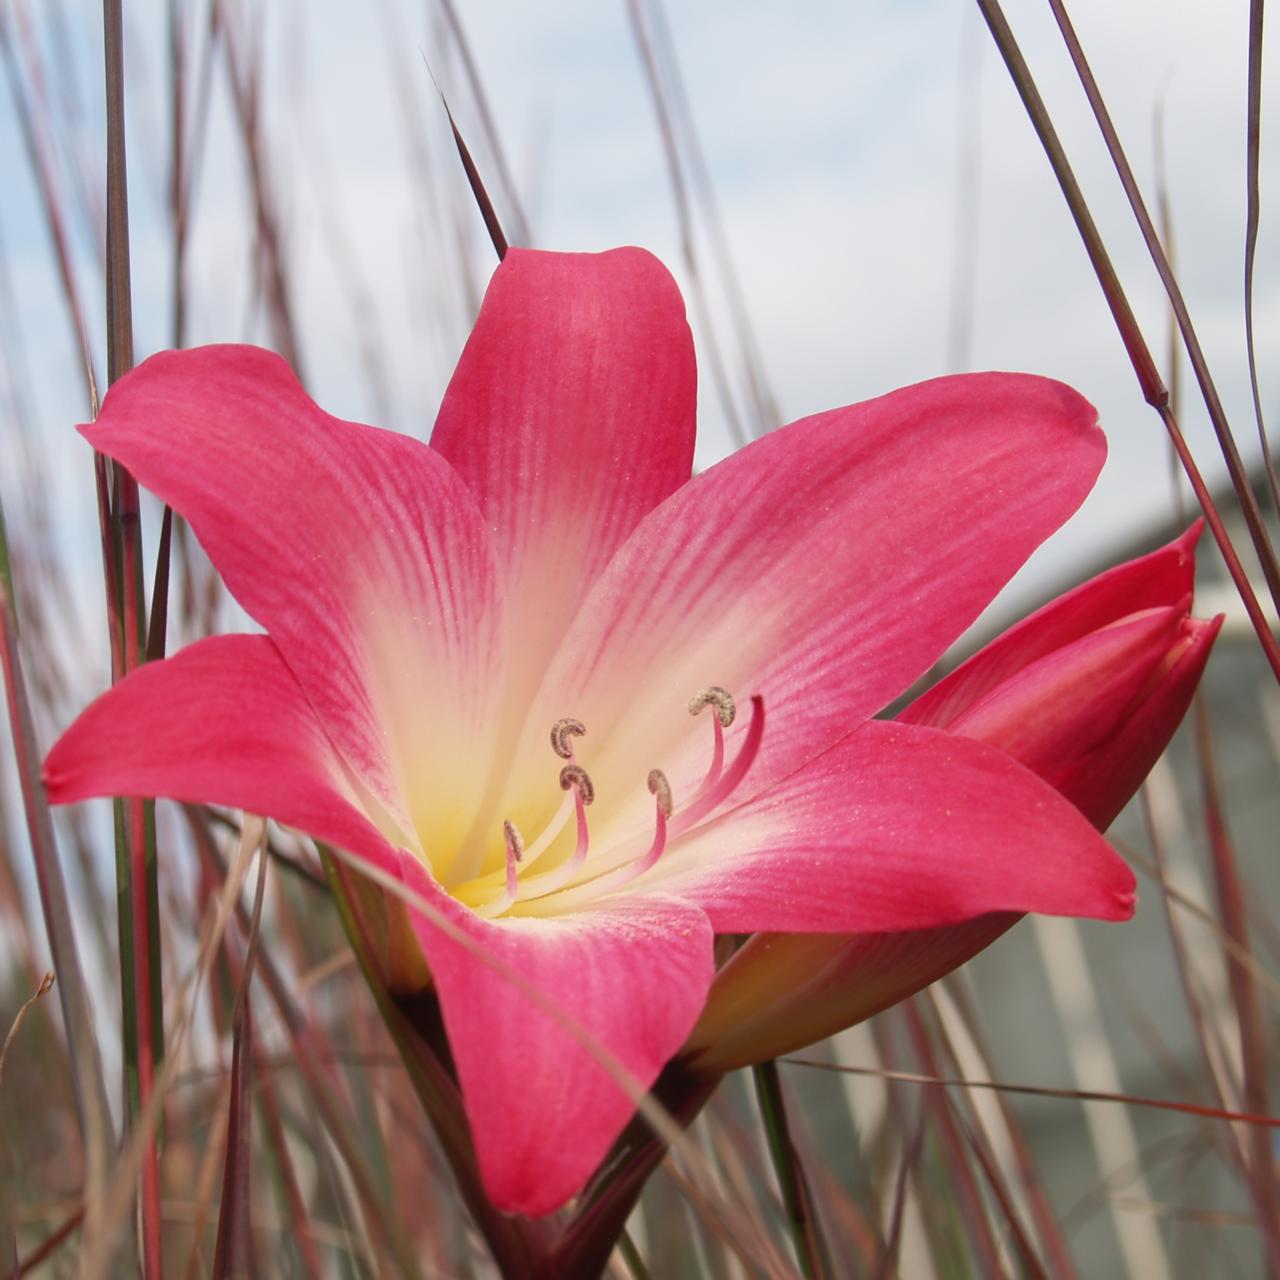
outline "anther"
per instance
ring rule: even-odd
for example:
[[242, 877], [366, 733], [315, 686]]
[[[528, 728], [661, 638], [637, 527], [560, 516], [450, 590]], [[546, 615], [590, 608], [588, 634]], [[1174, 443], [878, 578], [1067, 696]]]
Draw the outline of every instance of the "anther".
[[664, 773], [658, 769], [653, 769], [648, 773], [647, 782], [648, 790], [655, 797], [658, 807], [666, 818], [671, 818], [673, 810], [673, 803], [670, 785]]
[[504, 834], [506, 850], [506, 898], [508, 904], [516, 899], [518, 891], [518, 878], [517, 865], [523, 857], [523, 841], [515, 825], [508, 820], [504, 822]]
[[504, 836], [508, 852], [511, 858], [517, 863], [522, 861], [524, 854], [524, 842], [518, 830], [511, 821], [507, 820], [504, 823]]
[[718, 762], [693, 797], [684, 804], [674, 821], [673, 838], [692, 828], [729, 796], [745, 776], [758, 754], [764, 730], [764, 704], [761, 695], [753, 695], [751, 699], [751, 719], [739, 745], [737, 754], [727, 769], [721, 770]]
[[731, 726], [737, 713], [733, 696], [721, 686], [710, 686], [697, 693], [687, 704], [690, 715], [697, 716], [707, 705], [712, 705], [722, 727], [727, 728]]
[[581, 766], [574, 764], [564, 766], [560, 773], [559, 780], [561, 789], [567, 791], [571, 788], [575, 788], [584, 805], [590, 805], [594, 799], [594, 787], [588, 774]]
[[585, 735], [586, 730], [582, 722], [573, 718], [567, 717], [556, 721], [550, 732], [550, 739], [552, 748], [558, 757], [567, 760], [572, 760], [574, 755], [572, 745], [568, 742], [569, 737]]

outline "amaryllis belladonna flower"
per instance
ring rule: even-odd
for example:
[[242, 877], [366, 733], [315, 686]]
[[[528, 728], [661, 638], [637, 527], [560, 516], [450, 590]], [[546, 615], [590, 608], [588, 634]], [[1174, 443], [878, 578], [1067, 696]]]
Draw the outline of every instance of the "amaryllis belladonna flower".
[[1133, 876], [1078, 812], [1030, 772], [987, 745], [921, 726], [868, 719], [927, 669], [1091, 487], [1106, 450], [1091, 407], [1065, 385], [1006, 373], [941, 379], [795, 422], [692, 479], [696, 366], [682, 304], [671, 277], [650, 255], [630, 248], [596, 256], [512, 251], [498, 270], [441, 407], [430, 444], [330, 417], [309, 400], [278, 356], [236, 345], [157, 355], [115, 384], [85, 436], [186, 517], [231, 591], [267, 634], [217, 636], [137, 671], [88, 708], [48, 756], [45, 781], [55, 802], [118, 793], [240, 806], [311, 834], [394, 877], [455, 927], [450, 933], [416, 907], [405, 918], [421, 955], [390, 974], [392, 982], [435, 984], [488, 1194], [500, 1209], [542, 1215], [576, 1194], [627, 1119], [633, 1104], [591, 1045], [601, 1044], [643, 1088], [685, 1041], [708, 995], [715, 934], [776, 930], [844, 932], [935, 927], [999, 910], [1128, 917]]
[[[1102, 830], [1110, 825], [1163, 751], [1190, 703], [1222, 621], [1191, 617], [1197, 526], [1152, 554], [1110, 569], [1054, 601], [1000, 636], [906, 708], [898, 721], [936, 727], [998, 746], [1049, 782]], [[842, 1030], [905, 998], [963, 963], [1016, 923], [1019, 914], [999, 912], [941, 928], [853, 936], [760, 934], [752, 938], [718, 974], [706, 1007], [685, 1051], [701, 1070], [719, 1072], [778, 1056]]]

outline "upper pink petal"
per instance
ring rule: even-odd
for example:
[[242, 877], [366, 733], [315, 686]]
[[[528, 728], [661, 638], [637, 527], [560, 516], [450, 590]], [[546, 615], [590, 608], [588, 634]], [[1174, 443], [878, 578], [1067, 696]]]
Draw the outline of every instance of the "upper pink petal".
[[705, 908], [717, 932], [789, 931], [843, 933], [896, 931], [951, 924], [991, 912], [1025, 911], [1125, 920], [1134, 908], [1134, 875], [1083, 816], [1054, 790], [995, 747], [935, 730], [885, 721], [871, 721], [770, 790], [679, 840], [639, 887], [686, 898]]
[[643, 249], [625, 248], [598, 254], [564, 254], [512, 249], [498, 268], [442, 404], [430, 442], [468, 483], [494, 532], [514, 638], [531, 673], [536, 675], [591, 583], [643, 516], [689, 479], [694, 445], [696, 373], [692, 341], [681, 297], [666, 267]]
[[483, 780], [499, 654], [494, 638], [497, 608], [486, 529], [475, 501], [439, 453], [407, 437], [337, 420], [314, 405], [280, 357], [253, 347], [219, 346], [153, 356], [113, 387], [96, 422], [81, 429], [95, 447], [124, 463], [144, 483], [187, 518], [235, 597], [268, 630], [348, 762], [403, 820], [443, 814], [462, 824]]
[[688, 697], [707, 685], [723, 685], [739, 698], [762, 693], [770, 722], [745, 787], [758, 792], [824, 749], [901, 693], [964, 630], [1035, 547], [1075, 509], [1095, 479], [1106, 449], [1091, 406], [1063, 384], [1032, 376], [987, 374], [939, 379], [781, 428], [698, 476], [643, 521], [596, 584], [565, 639], [526, 724], [522, 756], [542, 763], [545, 729], [560, 716], [577, 716], [588, 728], [579, 753], [601, 796], [629, 797], [620, 825], [643, 826], [652, 820], [644, 778], [652, 766], [668, 772], [678, 808], [708, 761], [710, 730], [684, 713]]
[[[436, 983], [486, 1190], [498, 1209], [532, 1215], [551, 1213], [580, 1191], [636, 1108], [617, 1079], [619, 1065], [639, 1089], [647, 1089], [687, 1037], [704, 1003], [713, 973], [712, 932], [706, 916], [694, 907], [662, 895], [632, 897], [602, 909], [546, 919], [483, 921], [442, 892], [416, 864], [405, 863], [406, 883], [465, 933], [473, 945], [464, 945], [417, 913], [413, 921]], [[600, 1045], [613, 1061], [602, 1060]]]
[[197, 642], [172, 657], [140, 667], [88, 706], [52, 748], [43, 767], [45, 784], [52, 803], [67, 803], [98, 796], [164, 797], [192, 803], [218, 803], [263, 815], [359, 854], [396, 875], [400, 858], [367, 814], [341, 760], [301, 688], [270, 637], [226, 635]]

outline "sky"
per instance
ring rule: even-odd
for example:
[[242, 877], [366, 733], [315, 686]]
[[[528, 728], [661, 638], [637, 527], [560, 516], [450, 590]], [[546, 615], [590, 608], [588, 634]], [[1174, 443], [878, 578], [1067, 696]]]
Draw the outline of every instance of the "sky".
[[[1027, 370], [1065, 379], [1098, 405], [1112, 455], [1085, 509], [1034, 560], [1013, 599], [1024, 603], [1106, 557], [1172, 508], [1162, 427], [1142, 400], [1061, 197], [975, 6], [956, 0], [851, 0], [794, 7], [757, 0], [670, 5], [666, 19], [752, 336], [781, 422], [963, 367]], [[425, 435], [470, 321], [460, 260], [481, 286], [494, 261], [478, 218], [467, 204], [431, 74], [440, 82], [488, 180], [507, 230], [520, 226], [439, 3], [342, 5], [273, 0], [241, 8], [240, 47], [261, 46], [265, 167], [280, 212], [308, 387], [331, 412]], [[527, 242], [543, 248], [593, 250], [632, 242], [655, 250], [694, 299], [659, 131], [625, 3], [491, 1], [457, 7], [528, 226]], [[1242, 327], [1246, 7], [1147, 0], [1077, 0], [1071, 12], [1145, 192], [1154, 194], [1154, 121], [1161, 112], [1179, 274], [1237, 434], [1253, 441]], [[9, 283], [0, 342], [14, 352], [66, 535], [93, 545], [93, 501], [88, 453], [69, 428], [86, 415], [63, 305], [6, 82], [0, 113], [0, 233]], [[192, 342], [272, 338], [250, 287], [252, 211], [226, 75], [215, 66], [205, 158], [196, 180], [188, 272]], [[27, 10], [50, 84], [48, 121], [97, 352], [103, 351], [93, 218], [77, 212], [101, 197], [100, 6], [81, 0], [46, 6], [10, 3], [14, 14]], [[136, 342], [139, 358], [169, 342], [170, 228], [163, 207], [169, 142], [164, 4], [129, 4], [126, 59]], [[1163, 360], [1166, 305], [1045, 5], [1015, 0], [1006, 6], [1150, 341]], [[698, 465], [709, 465], [733, 444], [709, 366], [711, 335], [736, 359], [730, 306], [699, 203], [695, 247], [712, 323], [690, 302], [702, 371]], [[1257, 269], [1257, 331], [1266, 405], [1280, 321], [1276, 232], [1265, 145], [1280, 120], [1264, 89], [1263, 211]], [[1185, 398], [1184, 421], [1208, 472], [1221, 474], [1194, 391]], [[198, 49], [207, 6], [189, 4], [188, 46]], [[971, 318], [957, 344], [955, 310]]]

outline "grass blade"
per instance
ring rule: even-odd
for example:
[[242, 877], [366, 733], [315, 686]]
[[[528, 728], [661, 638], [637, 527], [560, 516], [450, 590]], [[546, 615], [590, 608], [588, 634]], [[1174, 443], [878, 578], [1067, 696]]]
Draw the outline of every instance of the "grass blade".
[[1160, 376], [1043, 101], [998, 0], [977, 0], [1029, 117], [1045, 151], [1096, 274], [1145, 399], [1158, 412], [1195, 493], [1273, 673], [1280, 683], [1280, 647], [1262, 610], [1221, 517], [1169, 405], [1167, 391]]
[[812, 1200], [801, 1164], [792, 1139], [776, 1061], [771, 1060], [753, 1066], [752, 1074], [771, 1158], [775, 1169], [801, 1272], [809, 1280], [826, 1274], [817, 1225], [812, 1212]]
[[[1167, 293], [1247, 525], [1275, 605], [1280, 612], [1280, 566], [1214, 382], [1179, 285], [1168, 260], [1090, 66], [1062, 0], [1048, 0], [1066, 46], [1153, 261]], [[1251, 312], [1245, 312], [1251, 333]], [[1258, 14], [1259, 35], [1262, 18]]]
[[1244, 271], [1244, 320], [1250, 384], [1257, 429], [1274, 510], [1280, 515], [1280, 486], [1265, 424], [1259, 388], [1254, 330], [1254, 269], [1260, 214], [1259, 170], [1264, 0], [1250, 0], [1246, 143], [1246, 221]]
[[2, 508], [0, 512], [0, 654], [10, 726], [34, 864], [36, 881], [55, 971], [73, 1073], [73, 1081], [87, 1170], [86, 1198], [93, 1205], [106, 1177], [107, 1153], [114, 1145], [114, 1136], [89, 996], [80, 963], [70, 903], [57, 849], [51, 817], [40, 776], [40, 753], [22, 672], [9, 552]]
[[250, 1172], [252, 1155], [252, 1135], [253, 1041], [250, 991], [259, 934], [268, 860], [264, 850], [259, 857], [258, 875], [245, 960], [233, 1014], [233, 1046], [223, 1184], [212, 1274], [219, 1280], [250, 1273], [252, 1269]]
[[529, 228], [521, 207], [512, 175], [507, 163], [483, 84], [452, 0], [440, 0], [440, 7], [445, 17], [454, 44], [460, 55], [480, 117], [486, 140], [509, 204], [517, 237], [517, 243], [527, 246], [530, 242]]
[[[1244, 890], [1228, 828], [1207, 706], [1202, 696], [1197, 696], [1193, 709], [1205, 807], [1205, 820], [1223, 930], [1235, 948], [1223, 952], [1237, 1018], [1244, 1080], [1244, 1105], [1248, 1111], [1264, 1115], [1269, 1109], [1267, 1031], [1252, 967], [1241, 961], [1240, 952], [1251, 957]], [[1266, 1246], [1270, 1271], [1280, 1275], [1280, 1207], [1278, 1203], [1274, 1148], [1271, 1136], [1259, 1126], [1250, 1133], [1251, 1154], [1248, 1179]]]
[[[134, 1082], [130, 1101], [134, 1121], [147, 1109], [164, 1045], [154, 804], [132, 797], [116, 804], [124, 812], [117, 824], [117, 864], [120, 875], [122, 981], [125, 1033], [124, 1056]], [[109, 384], [128, 372], [133, 363], [132, 314], [126, 145], [125, 141], [123, 24], [120, 0], [104, 0], [103, 11], [107, 138], [106, 303]], [[117, 680], [142, 662], [145, 656], [145, 591], [143, 580], [140, 504], [137, 483], [125, 469], [113, 464], [108, 468], [113, 483], [109, 522], [114, 563], [119, 567], [122, 669], [118, 664], [113, 674]], [[146, 1280], [162, 1276], [159, 1146], [158, 1132], [153, 1129], [147, 1138], [140, 1169], [142, 1262]]]
[[503, 231], [494, 207], [470, 152], [456, 123], [445, 95], [440, 91], [441, 102], [445, 109], [455, 145], [471, 190], [480, 212], [499, 262], [504, 259], [510, 245]]

